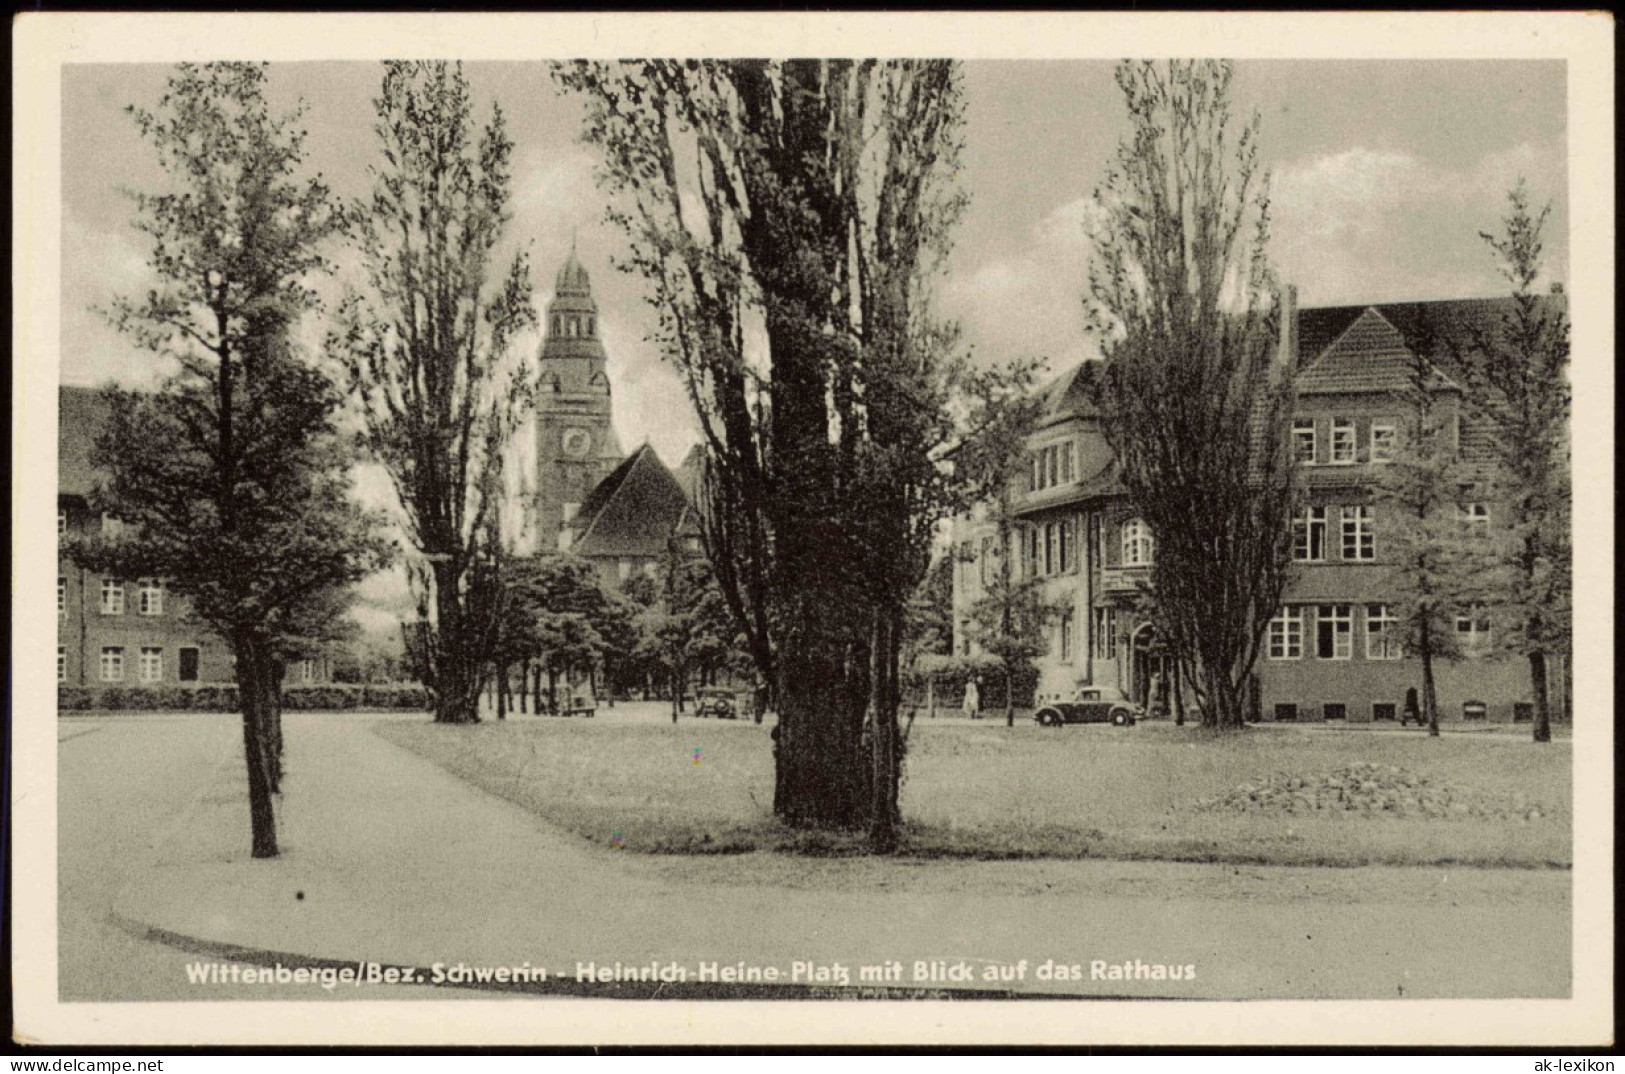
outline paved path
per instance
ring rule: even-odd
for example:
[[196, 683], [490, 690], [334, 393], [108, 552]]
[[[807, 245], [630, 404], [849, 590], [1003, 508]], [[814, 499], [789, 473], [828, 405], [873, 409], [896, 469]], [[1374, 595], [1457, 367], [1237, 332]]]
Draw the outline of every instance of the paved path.
[[[248, 859], [240, 762], [217, 767], [215, 782], [115, 902], [114, 913], [126, 922], [211, 944], [344, 962], [365, 961], [428, 968], [437, 963], [548, 968], [536, 991], [612, 992], [580, 984], [579, 970], [654, 966], [687, 972], [666, 994], [690, 995], [703, 965], [770, 969], [799, 984], [839, 984], [839, 965], [857, 985], [860, 967], [896, 962], [901, 973], [872, 983], [1169, 998], [1561, 997], [1569, 992], [1569, 874], [1562, 872], [1366, 869], [1335, 870], [1247, 869], [1148, 863], [1045, 863], [1089, 883], [1066, 884], [1064, 894], [956, 894], [886, 891], [883, 886], [796, 888], [738, 880], [761, 874], [719, 857], [709, 883], [583, 843], [372, 734], [369, 717], [288, 715], [290, 775], [282, 817], [284, 857], [269, 862]], [[1093, 979], [1094, 965], [1194, 965], [1195, 981]], [[916, 964], [970, 967], [972, 981], [916, 980]], [[1081, 967], [1084, 980], [1038, 980], [1044, 962]], [[1335, 904], [1300, 892], [1342, 881], [1348, 886]], [[998, 872], [1012, 865], [952, 865]], [[618, 994], [648, 994], [653, 984]]]
[[[221, 822], [237, 814], [246, 840], [246, 799], [236, 794], [230, 778], [241, 767], [241, 730], [236, 716], [216, 715], [112, 717], [72, 717], [59, 719], [58, 850], [58, 989], [62, 1002], [132, 1000], [243, 1000], [242, 987], [190, 983], [185, 968], [200, 956], [145, 937], [139, 924], [115, 920], [113, 908], [133, 872], [145, 872], [165, 844], [194, 838], [194, 823], [204, 817]], [[272, 985], [254, 991], [257, 999], [321, 999], [322, 988]], [[366, 989], [372, 999], [381, 990]]]

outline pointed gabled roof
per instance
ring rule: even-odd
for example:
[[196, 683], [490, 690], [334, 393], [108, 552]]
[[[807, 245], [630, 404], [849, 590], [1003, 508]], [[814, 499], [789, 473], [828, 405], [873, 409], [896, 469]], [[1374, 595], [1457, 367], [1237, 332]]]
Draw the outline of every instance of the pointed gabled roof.
[[573, 553], [584, 556], [656, 556], [666, 554], [668, 541], [682, 527], [690, 506], [685, 490], [646, 442], [599, 483], [586, 498], [577, 515], [582, 524], [581, 536], [570, 546]]
[[[1368, 393], [1384, 394], [1404, 390], [1411, 384], [1413, 350], [1402, 333], [1376, 307], [1366, 307], [1298, 374], [1297, 387], [1298, 395]], [[1435, 366], [1431, 376], [1431, 386], [1436, 389], [1460, 389], [1458, 384]]]

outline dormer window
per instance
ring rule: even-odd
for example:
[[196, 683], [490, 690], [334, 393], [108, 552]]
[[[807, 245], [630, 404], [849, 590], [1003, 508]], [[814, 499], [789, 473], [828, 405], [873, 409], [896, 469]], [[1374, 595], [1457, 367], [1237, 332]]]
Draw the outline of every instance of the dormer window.
[[1316, 442], [1315, 421], [1311, 418], [1298, 418], [1293, 420], [1293, 448], [1295, 461], [1301, 465], [1313, 465], [1316, 460]]
[[1356, 462], [1356, 448], [1355, 423], [1350, 419], [1336, 419], [1332, 422], [1329, 461], [1332, 465], [1350, 465]]

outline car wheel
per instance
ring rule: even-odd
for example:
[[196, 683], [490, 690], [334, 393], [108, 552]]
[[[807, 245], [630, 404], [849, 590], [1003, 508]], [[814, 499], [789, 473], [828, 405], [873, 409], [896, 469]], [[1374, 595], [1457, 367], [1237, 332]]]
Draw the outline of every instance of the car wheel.
[[1043, 710], [1038, 713], [1037, 717], [1037, 721], [1041, 726], [1052, 727], [1058, 727], [1063, 723], [1060, 714], [1052, 710]]
[[1129, 726], [1132, 722], [1132, 715], [1125, 710], [1121, 709], [1112, 710], [1111, 717], [1111, 723], [1115, 726]]

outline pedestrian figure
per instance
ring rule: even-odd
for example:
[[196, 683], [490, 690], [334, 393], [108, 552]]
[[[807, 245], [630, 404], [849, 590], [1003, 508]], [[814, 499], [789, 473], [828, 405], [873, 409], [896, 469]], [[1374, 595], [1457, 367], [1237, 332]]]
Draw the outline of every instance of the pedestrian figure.
[[1407, 689], [1404, 702], [1404, 710], [1401, 722], [1402, 727], [1414, 721], [1418, 727], [1425, 726], [1420, 713], [1417, 690], [1413, 687]]
[[980, 719], [980, 703], [978, 681], [974, 678], [967, 680], [963, 701], [963, 710], [970, 719]]

